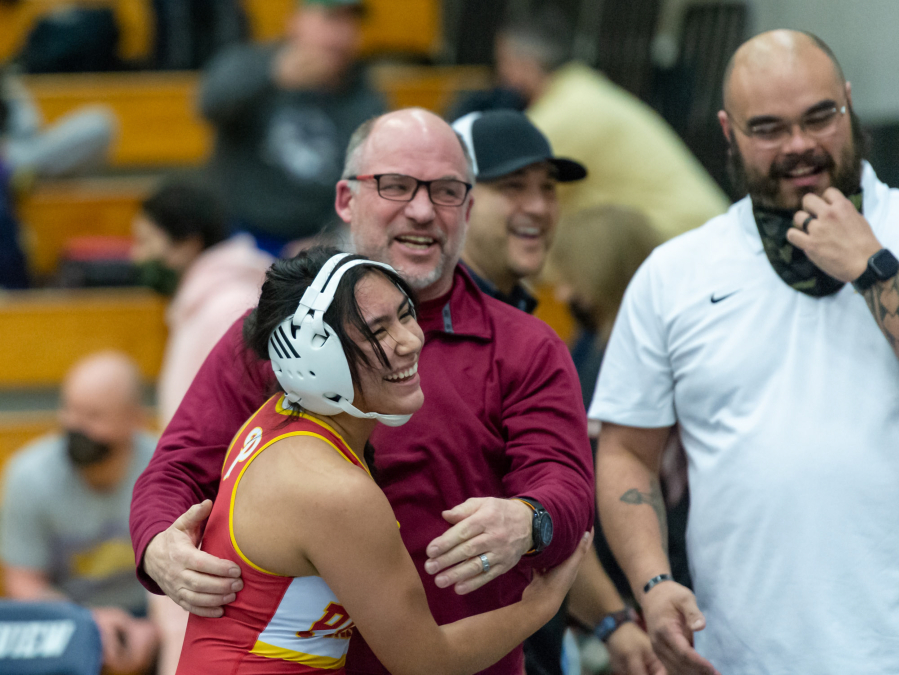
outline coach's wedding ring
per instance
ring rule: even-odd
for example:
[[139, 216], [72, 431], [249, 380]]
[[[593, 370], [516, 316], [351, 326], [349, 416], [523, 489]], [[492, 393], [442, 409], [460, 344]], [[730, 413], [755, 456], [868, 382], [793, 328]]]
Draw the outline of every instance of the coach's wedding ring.
[[482, 572], [486, 574], [490, 568], [490, 564], [485, 553], [478, 556], [482, 566]]
[[817, 217], [813, 214], [811, 214], [803, 221], [802, 226], [802, 230], [806, 233], [808, 233], [808, 227], [811, 221], [815, 219]]

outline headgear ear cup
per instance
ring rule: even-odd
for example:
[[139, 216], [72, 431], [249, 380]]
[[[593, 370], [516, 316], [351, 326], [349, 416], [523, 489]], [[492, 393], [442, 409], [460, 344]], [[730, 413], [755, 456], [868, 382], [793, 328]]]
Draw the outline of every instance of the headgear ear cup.
[[353, 406], [354, 390], [348, 362], [336, 332], [322, 319], [333, 299], [342, 278], [347, 270], [360, 265], [383, 268], [395, 272], [389, 265], [371, 260], [355, 259], [338, 268], [342, 260], [350, 254], [342, 253], [331, 257], [323, 266], [305, 292], [294, 315], [285, 319], [272, 333], [269, 340], [268, 350], [274, 372], [289, 401], [317, 414], [334, 415], [344, 412], [359, 418], [377, 419], [390, 426], [398, 426], [407, 422], [411, 415], [384, 415], [377, 413], [364, 413]]

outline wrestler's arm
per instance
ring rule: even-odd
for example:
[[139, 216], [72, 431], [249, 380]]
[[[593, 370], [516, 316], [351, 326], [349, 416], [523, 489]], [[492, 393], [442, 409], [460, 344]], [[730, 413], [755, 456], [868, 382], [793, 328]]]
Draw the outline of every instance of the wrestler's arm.
[[582, 534], [581, 545], [571, 559], [545, 575], [537, 575], [519, 603], [439, 627], [431, 616], [421, 580], [401, 539], [393, 511], [383, 493], [363, 471], [345, 462], [330, 448], [316, 441], [291, 439], [274, 445], [253, 461], [241, 478], [234, 505], [234, 534], [242, 552], [255, 564], [274, 573], [293, 575], [299, 572], [320, 575], [328, 584], [380, 661], [395, 675], [474, 673], [497, 661], [553, 616], [572, 582], [590, 538]]
[[[515, 379], [515, 387], [504, 398], [503, 423], [510, 469], [503, 479], [506, 494], [536, 499], [551, 514], [554, 530], [552, 542], [541, 554], [524, 559], [536, 567], [549, 568], [567, 558], [577, 546], [582, 532], [591, 528], [594, 511], [594, 494], [592, 460], [579, 381], [566, 347], [547, 327]], [[531, 547], [533, 511], [517, 499], [473, 498], [442, 514], [453, 527], [428, 545], [429, 560], [424, 567], [431, 574], [439, 573], [434, 582], [440, 587], [454, 586], [457, 593], [464, 594], [474, 590], [514, 567]], [[491, 569], [485, 574], [474, 555], [486, 550]]]
[[196, 549], [210, 506], [201, 504], [204, 500], [213, 498], [217, 492], [221, 467], [228, 445], [240, 426], [265, 400], [269, 382], [265, 363], [259, 361], [245, 349], [241, 335], [243, 316], [229, 329], [204, 362], [170, 424], [166, 429], [148, 466], [138, 479], [133, 492], [130, 522], [132, 541], [138, 563], [138, 576], [147, 588], [155, 593], [164, 592], [186, 609], [204, 616], [221, 615], [221, 605], [233, 599], [233, 592], [241, 587], [237, 565], [217, 559]]
[[[805, 252], [815, 265], [832, 276], [844, 282], [853, 282], [866, 271], [869, 258], [883, 248], [875, 236], [869, 223], [857, 210], [853, 204], [836, 188], [828, 188], [821, 198], [811, 193], [803, 198], [803, 208], [794, 215], [794, 227], [787, 234], [788, 241]], [[876, 282], [863, 296], [878, 326], [899, 359], [899, 274], [889, 279]], [[805, 225], [806, 221], [813, 213], [814, 218]]]

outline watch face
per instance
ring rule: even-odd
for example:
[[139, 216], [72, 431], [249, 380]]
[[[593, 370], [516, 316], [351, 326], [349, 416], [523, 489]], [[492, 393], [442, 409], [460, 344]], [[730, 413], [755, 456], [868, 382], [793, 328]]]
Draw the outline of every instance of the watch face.
[[606, 637], [618, 626], [614, 616], [606, 615], [602, 620], [595, 630], [597, 634], [602, 640]]
[[553, 524], [551, 518], [547, 515], [542, 520], [540, 524], [540, 539], [543, 546], [548, 546], [552, 540], [553, 536]]
[[886, 280], [891, 278], [899, 272], [899, 261], [888, 249], [883, 249], [870, 258], [870, 265], [873, 269], [879, 280]]

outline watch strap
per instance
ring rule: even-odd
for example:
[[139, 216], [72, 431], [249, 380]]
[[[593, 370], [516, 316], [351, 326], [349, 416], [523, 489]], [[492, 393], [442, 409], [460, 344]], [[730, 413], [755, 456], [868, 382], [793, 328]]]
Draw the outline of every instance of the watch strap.
[[523, 555], [528, 556], [535, 555], [542, 550], [539, 546], [537, 539], [539, 535], [538, 528], [538, 519], [543, 513], [545, 518], [549, 514], [540, 503], [530, 498], [524, 497], [517, 497], [513, 499], [521, 502], [530, 508], [533, 512], [532, 521], [532, 548]]
[[599, 623], [594, 630], [594, 635], [605, 644], [613, 633], [622, 625], [629, 622], [637, 622], [637, 616], [635, 611], [631, 608], [627, 608], [607, 614]]

